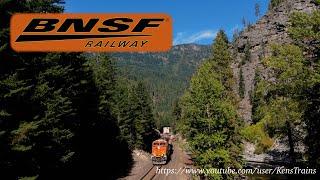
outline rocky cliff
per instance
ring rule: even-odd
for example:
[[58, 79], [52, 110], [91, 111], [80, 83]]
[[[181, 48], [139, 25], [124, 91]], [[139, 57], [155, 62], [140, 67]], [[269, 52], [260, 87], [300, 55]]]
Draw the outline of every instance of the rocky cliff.
[[[262, 67], [260, 59], [270, 54], [268, 47], [271, 44], [279, 44], [290, 43], [291, 41], [288, 34], [289, 18], [290, 14], [295, 11], [298, 11], [310, 13], [314, 10], [320, 7], [312, 0], [286, 0], [266, 13], [256, 24], [248, 26], [245, 30], [241, 32], [233, 44], [232, 50], [235, 57], [235, 61], [232, 65], [236, 79], [237, 85], [234, 90], [239, 93], [240, 69], [242, 69], [243, 82], [244, 88], [243, 97], [240, 103], [239, 113], [246, 122], [251, 123], [252, 121], [252, 105], [250, 101], [250, 96], [254, 89], [254, 81], [257, 68], [262, 69], [259, 76], [265, 77], [267, 74], [267, 70]], [[249, 60], [244, 61], [245, 49], [249, 49], [250, 55]]]

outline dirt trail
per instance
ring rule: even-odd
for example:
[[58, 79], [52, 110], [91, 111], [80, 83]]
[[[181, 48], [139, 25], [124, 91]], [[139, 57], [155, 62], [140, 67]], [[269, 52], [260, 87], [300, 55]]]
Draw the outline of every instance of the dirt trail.
[[145, 173], [146, 172], [153, 166], [151, 161], [150, 158], [150, 154], [139, 150], [135, 150], [134, 149], [133, 154], [134, 163], [130, 173], [127, 177], [121, 178], [121, 180], [137, 180], [141, 179], [141, 178]]

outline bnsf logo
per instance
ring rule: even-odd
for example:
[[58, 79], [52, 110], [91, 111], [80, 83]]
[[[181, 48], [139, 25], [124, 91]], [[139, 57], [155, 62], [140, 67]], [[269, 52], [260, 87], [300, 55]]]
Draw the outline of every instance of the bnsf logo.
[[170, 49], [172, 42], [172, 25], [170, 16], [160, 14], [17, 14], [12, 17], [10, 26], [11, 30], [11, 45], [14, 50], [19, 51], [164, 51]]

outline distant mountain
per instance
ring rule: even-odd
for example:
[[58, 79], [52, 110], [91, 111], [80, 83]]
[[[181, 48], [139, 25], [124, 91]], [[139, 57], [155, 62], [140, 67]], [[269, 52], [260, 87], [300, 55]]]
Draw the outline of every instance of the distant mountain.
[[201, 62], [205, 59], [211, 57], [211, 47], [208, 45], [186, 44], [182, 45], [173, 46], [171, 50], [164, 53], [113, 53], [111, 57], [115, 58], [121, 75], [131, 79], [144, 81], [151, 95], [155, 111], [154, 113], [159, 126], [171, 124], [170, 123], [172, 119], [171, 107], [173, 103], [184, 91], [188, 86], [190, 78]]

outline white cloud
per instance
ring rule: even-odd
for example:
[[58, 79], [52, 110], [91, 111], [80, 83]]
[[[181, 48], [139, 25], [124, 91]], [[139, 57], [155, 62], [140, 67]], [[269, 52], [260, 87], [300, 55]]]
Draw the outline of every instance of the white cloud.
[[213, 40], [217, 33], [216, 31], [206, 30], [207, 31], [203, 31], [191, 34], [188, 34], [184, 32], [178, 32], [176, 36], [173, 43], [175, 45], [180, 44], [195, 43], [205, 39], [211, 39]]

